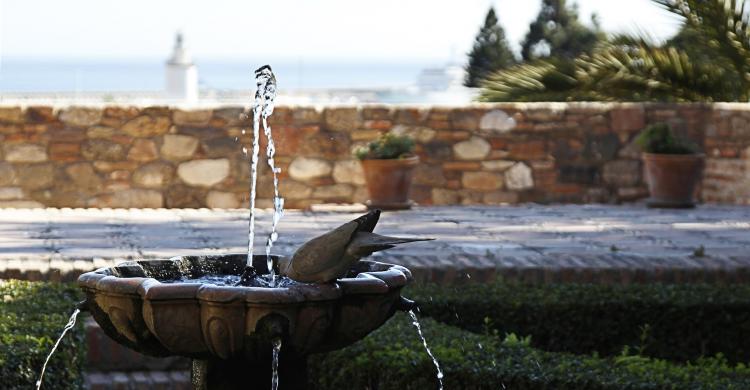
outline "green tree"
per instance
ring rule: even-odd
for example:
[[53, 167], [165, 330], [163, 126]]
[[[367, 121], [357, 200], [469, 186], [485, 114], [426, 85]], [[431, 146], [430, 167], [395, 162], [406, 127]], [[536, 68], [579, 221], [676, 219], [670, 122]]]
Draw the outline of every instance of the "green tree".
[[684, 26], [674, 38], [660, 45], [643, 36], [621, 36], [599, 44], [589, 53], [582, 54], [573, 60], [541, 60], [513, 67], [490, 75], [484, 85], [479, 99], [486, 101], [537, 100], [670, 101], [748, 101], [750, 97], [750, 18], [744, 0], [651, 0], [684, 20]]
[[488, 12], [484, 23], [476, 37], [474, 45], [469, 55], [469, 62], [465, 69], [467, 74], [464, 84], [468, 87], [479, 87], [480, 81], [487, 77], [491, 72], [508, 67], [516, 63], [516, 59], [507, 42], [504, 30], [500, 24], [493, 7], [491, 7]]
[[576, 5], [568, 6], [565, 0], [543, 0], [541, 8], [537, 17], [530, 25], [529, 30], [522, 44], [521, 54], [525, 61], [548, 57], [553, 57], [573, 59], [581, 53], [590, 51], [601, 37], [598, 27], [598, 21], [595, 14], [592, 19], [595, 29], [590, 29], [579, 22]]

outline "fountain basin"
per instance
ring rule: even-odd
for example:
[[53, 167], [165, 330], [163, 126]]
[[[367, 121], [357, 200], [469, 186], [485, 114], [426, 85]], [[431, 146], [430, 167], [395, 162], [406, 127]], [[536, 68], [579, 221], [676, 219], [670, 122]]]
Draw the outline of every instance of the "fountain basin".
[[[282, 339], [283, 354], [303, 358], [311, 353], [328, 351], [344, 347], [364, 337], [387, 321], [398, 309], [410, 310], [410, 302], [400, 296], [401, 289], [413, 279], [409, 270], [401, 266], [363, 260], [354, 265], [346, 277], [328, 284], [310, 284], [298, 283], [278, 288], [227, 286], [179, 281], [184, 278], [198, 278], [208, 275], [240, 275], [245, 268], [246, 254], [224, 255], [175, 257], [167, 260], [129, 261], [110, 268], [104, 268], [81, 275], [77, 282], [86, 294], [85, 306], [109, 337], [139, 352], [154, 356], [178, 355], [201, 360], [233, 360], [265, 362], [270, 354], [272, 339]], [[265, 255], [255, 255], [253, 265], [259, 274], [268, 273]]]

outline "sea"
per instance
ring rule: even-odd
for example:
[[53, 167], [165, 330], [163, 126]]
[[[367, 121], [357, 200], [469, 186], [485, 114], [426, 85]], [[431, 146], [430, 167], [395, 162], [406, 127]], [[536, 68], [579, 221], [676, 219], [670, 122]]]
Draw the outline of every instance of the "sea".
[[[136, 91], [162, 91], [164, 87], [165, 60], [124, 60], [14, 59], [3, 58], [0, 62], [0, 93], [86, 92], [109, 91], [113, 92]], [[367, 62], [288, 62], [270, 63], [277, 77], [280, 90], [366, 89], [403, 88], [414, 86], [421, 69], [439, 66], [443, 64], [410, 62], [402, 63]], [[253, 70], [265, 63], [259, 61], [196, 61], [200, 90], [250, 90], [254, 89]]]

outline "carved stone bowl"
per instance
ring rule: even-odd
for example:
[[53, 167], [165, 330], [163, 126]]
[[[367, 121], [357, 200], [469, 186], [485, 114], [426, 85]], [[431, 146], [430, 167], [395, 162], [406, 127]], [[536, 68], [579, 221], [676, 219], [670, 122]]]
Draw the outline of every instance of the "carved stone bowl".
[[[178, 355], [203, 360], [237, 360], [245, 362], [267, 361], [273, 339], [280, 338], [283, 344], [282, 352], [288, 356], [305, 357], [311, 353], [328, 351], [344, 347], [364, 337], [387, 321], [397, 309], [408, 310], [412, 303], [400, 296], [400, 289], [412, 280], [411, 272], [404, 267], [371, 261], [361, 261], [352, 268], [346, 277], [329, 284], [295, 284], [277, 288], [229, 286], [181, 282], [185, 278], [197, 278], [209, 275], [240, 275], [245, 267], [246, 254], [230, 254], [211, 256], [183, 256], [165, 260], [129, 261], [110, 268], [104, 268], [81, 275], [77, 282], [86, 294], [85, 306], [108, 336], [141, 353], [156, 356]], [[268, 273], [265, 255], [256, 255], [252, 264], [259, 274]]]

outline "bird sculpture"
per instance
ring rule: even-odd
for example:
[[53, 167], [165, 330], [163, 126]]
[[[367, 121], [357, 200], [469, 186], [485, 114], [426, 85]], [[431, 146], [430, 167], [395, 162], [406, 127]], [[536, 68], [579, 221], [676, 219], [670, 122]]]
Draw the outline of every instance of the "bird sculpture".
[[373, 210], [368, 213], [359, 217], [305, 243], [289, 258], [280, 258], [279, 263], [279, 270], [281, 275], [286, 276], [298, 282], [313, 283], [327, 283], [344, 276], [354, 264], [364, 257], [378, 251], [392, 248], [399, 244], [420, 241], [433, 240], [421, 238], [402, 238], [385, 236], [372, 233], [380, 217], [380, 210]]

